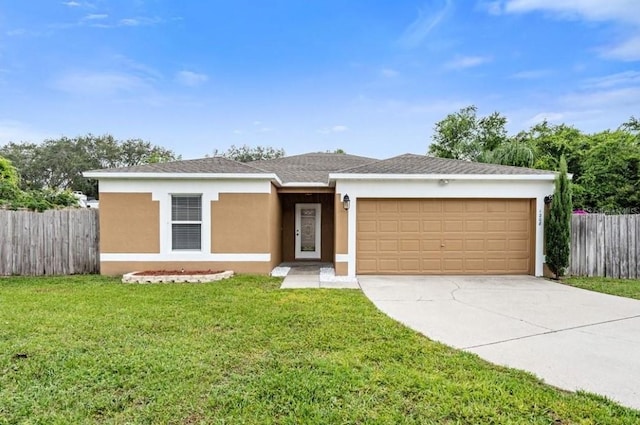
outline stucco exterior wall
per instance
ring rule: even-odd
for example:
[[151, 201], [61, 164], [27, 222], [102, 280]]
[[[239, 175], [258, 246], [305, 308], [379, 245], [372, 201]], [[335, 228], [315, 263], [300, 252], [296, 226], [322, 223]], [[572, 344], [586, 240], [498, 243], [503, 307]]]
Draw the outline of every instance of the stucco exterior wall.
[[282, 213], [279, 196], [276, 187], [272, 185], [271, 188], [271, 192], [269, 198], [269, 236], [270, 246], [269, 250], [271, 254], [271, 270], [277, 266], [282, 262]]
[[244, 193], [238, 194], [220, 193], [218, 201], [211, 201], [211, 252], [241, 253], [262, 252], [270, 252], [270, 212], [271, 194], [265, 194]]
[[120, 275], [134, 271], [155, 270], [179, 270], [184, 269], [185, 271], [194, 270], [218, 270], [222, 271], [231, 270], [237, 273], [262, 274], [269, 274], [272, 269], [269, 262], [253, 262], [215, 261], [211, 262], [207, 261], [203, 262], [197, 261], [110, 261], [101, 263], [101, 274], [111, 276]]
[[152, 193], [101, 193], [100, 200], [100, 252], [105, 253], [160, 253], [159, 214], [159, 202], [152, 200]]
[[[269, 180], [252, 179], [238, 180], [168, 179], [109, 179], [100, 182], [101, 218], [101, 238], [104, 243], [101, 250], [101, 273], [106, 274], [117, 274], [144, 269], [177, 268], [192, 269], [196, 268], [233, 270], [242, 273], [270, 273], [272, 262], [278, 260], [278, 254], [272, 257], [271, 248], [280, 241], [273, 241], [278, 218], [274, 213], [277, 196]], [[197, 251], [173, 251], [171, 244], [171, 198], [172, 194], [200, 194], [202, 198], [202, 249]]]
[[334, 244], [334, 263], [337, 276], [338, 275], [347, 275], [348, 247], [348, 211], [344, 209], [342, 200], [343, 196], [341, 193], [336, 193], [334, 199], [334, 221], [335, 225]]

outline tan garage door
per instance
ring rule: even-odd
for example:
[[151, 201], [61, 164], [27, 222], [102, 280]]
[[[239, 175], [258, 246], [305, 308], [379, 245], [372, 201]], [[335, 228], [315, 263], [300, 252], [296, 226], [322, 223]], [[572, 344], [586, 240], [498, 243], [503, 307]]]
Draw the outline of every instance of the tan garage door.
[[526, 199], [357, 199], [357, 273], [362, 274], [531, 274], [533, 270], [533, 235], [532, 200]]

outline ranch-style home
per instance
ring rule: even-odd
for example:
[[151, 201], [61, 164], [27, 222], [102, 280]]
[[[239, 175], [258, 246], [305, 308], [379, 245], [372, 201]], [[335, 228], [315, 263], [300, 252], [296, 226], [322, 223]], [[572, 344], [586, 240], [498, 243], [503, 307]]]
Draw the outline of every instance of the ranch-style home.
[[295, 156], [244, 163], [218, 157], [90, 171], [84, 176], [99, 180], [101, 273], [111, 275], [140, 270], [173, 269], [222, 269], [245, 273], [267, 273], [283, 262], [321, 261], [333, 264], [337, 275], [378, 274], [526, 274], [540, 276], [543, 272], [543, 244], [544, 198], [553, 193], [555, 172], [446, 159], [409, 154], [382, 160], [345, 154], [309, 153]]

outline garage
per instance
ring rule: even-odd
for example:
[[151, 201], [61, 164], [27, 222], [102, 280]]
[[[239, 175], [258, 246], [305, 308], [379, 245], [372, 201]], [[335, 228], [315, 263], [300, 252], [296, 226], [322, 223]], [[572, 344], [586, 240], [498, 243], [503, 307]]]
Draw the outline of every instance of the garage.
[[535, 199], [373, 199], [359, 198], [356, 207], [356, 273], [364, 274], [534, 274], [535, 264]]

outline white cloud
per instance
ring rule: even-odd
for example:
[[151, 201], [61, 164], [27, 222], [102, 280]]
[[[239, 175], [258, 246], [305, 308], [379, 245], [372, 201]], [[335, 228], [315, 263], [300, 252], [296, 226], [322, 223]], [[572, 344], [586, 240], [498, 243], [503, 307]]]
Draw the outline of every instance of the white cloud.
[[9, 142], [20, 142], [24, 141], [33, 142], [40, 142], [46, 139], [55, 137], [55, 135], [34, 128], [29, 124], [16, 120], [0, 120], [0, 143]]
[[615, 60], [628, 61], [640, 61], [640, 11], [637, 0], [507, 0], [499, 3], [498, 10], [502, 13], [516, 13], [545, 12], [560, 19], [579, 20], [598, 22], [612, 22], [618, 24], [619, 33], [623, 34], [624, 40], [607, 46], [602, 46], [598, 49], [602, 57]]
[[323, 134], [342, 133], [348, 131], [349, 129], [347, 126], [343, 125], [335, 125], [329, 128], [323, 128], [319, 130], [317, 130], [318, 133]]
[[539, 69], [537, 70], [533, 70], [521, 71], [513, 74], [509, 77], [516, 79], [530, 80], [542, 78], [548, 76], [552, 74], [551, 70], [545, 69]]
[[108, 18], [109, 15], [105, 14], [89, 14], [82, 18], [82, 20], [87, 21], [103, 20]]
[[624, 61], [636, 61], [640, 60], [640, 33], [614, 46], [606, 47], [601, 49], [601, 55], [606, 58], [614, 59]]
[[388, 78], [394, 78], [398, 76], [399, 74], [399, 72], [393, 69], [389, 68], [384, 68], [380, 70], [380, 73], [383, 77]]
[[146, 26], [158, 24], [163, 22], [162, 18], [154, 17], [138, 17], [134, 18], [125, 18], [118, 21], [118, 26], [126, 26], [131, 27], [142, 26]]
[[559, 17], [565, 19], [585, 19], [591, 21], [619, 21], [640, 24], [640, 13], [633, 13], [638, 11], [638, 4], [637, 0], [509, 0], [501, 2], [501, 10], [506, 13], [524, 13], [538, 11], [543, 11], [556, 14]]
[[208, 77], [206, 74], [189, 71], [181, 71], [176, 74], [175, 80], [179, 83], [186, 86], [192, 87], [196, 87], [202, 85], [208, 81]]
[[640, 71], [635, 71], [631, 70], [599, 77], [589, 78], [584, 81], [584, 86], [587, 88], [608, 88], [617, 86], [640, 85]]
[[67, 6], [70, 7], [80, 7], [81, 5], [81, 3], [74, 1], [66, 1], [68, 2], [63, 2], [62, 4]]
[[399, 40], [399, 44], [406, 48], [414, 48], [419, 46], [426, 38], [433, 29], [437, 27], [449, 11], [452, 4], [452, 0], [444, 0], [444, 2], [440, 1], [435, 4], [430, 5], [430, 10], [419, 9], [417, 18], [411, 24], [407, 26]]
[[492, 61], [492, 58], [487, 56], [460, 56], [445, 64], [445, 68], [452, 69], [464, 69], [478, 66]]
[[149, 84], [145, 79], [133, 74], [122, 72], [73, 72], [62, 76], [55, 81], [53, 85], [57, 89], [74, 95], [91, 96], [111, 96], [119, 94], [126, 94], [136, 92], [150, 88]]
[[546, 120], [546, 121], [551, 122], [561, 122], [565, 118], [565, 114], [556, 112], [543, 112], [537, 114], [529, 119], [527, 122], [528, 125], [534, 125]]

